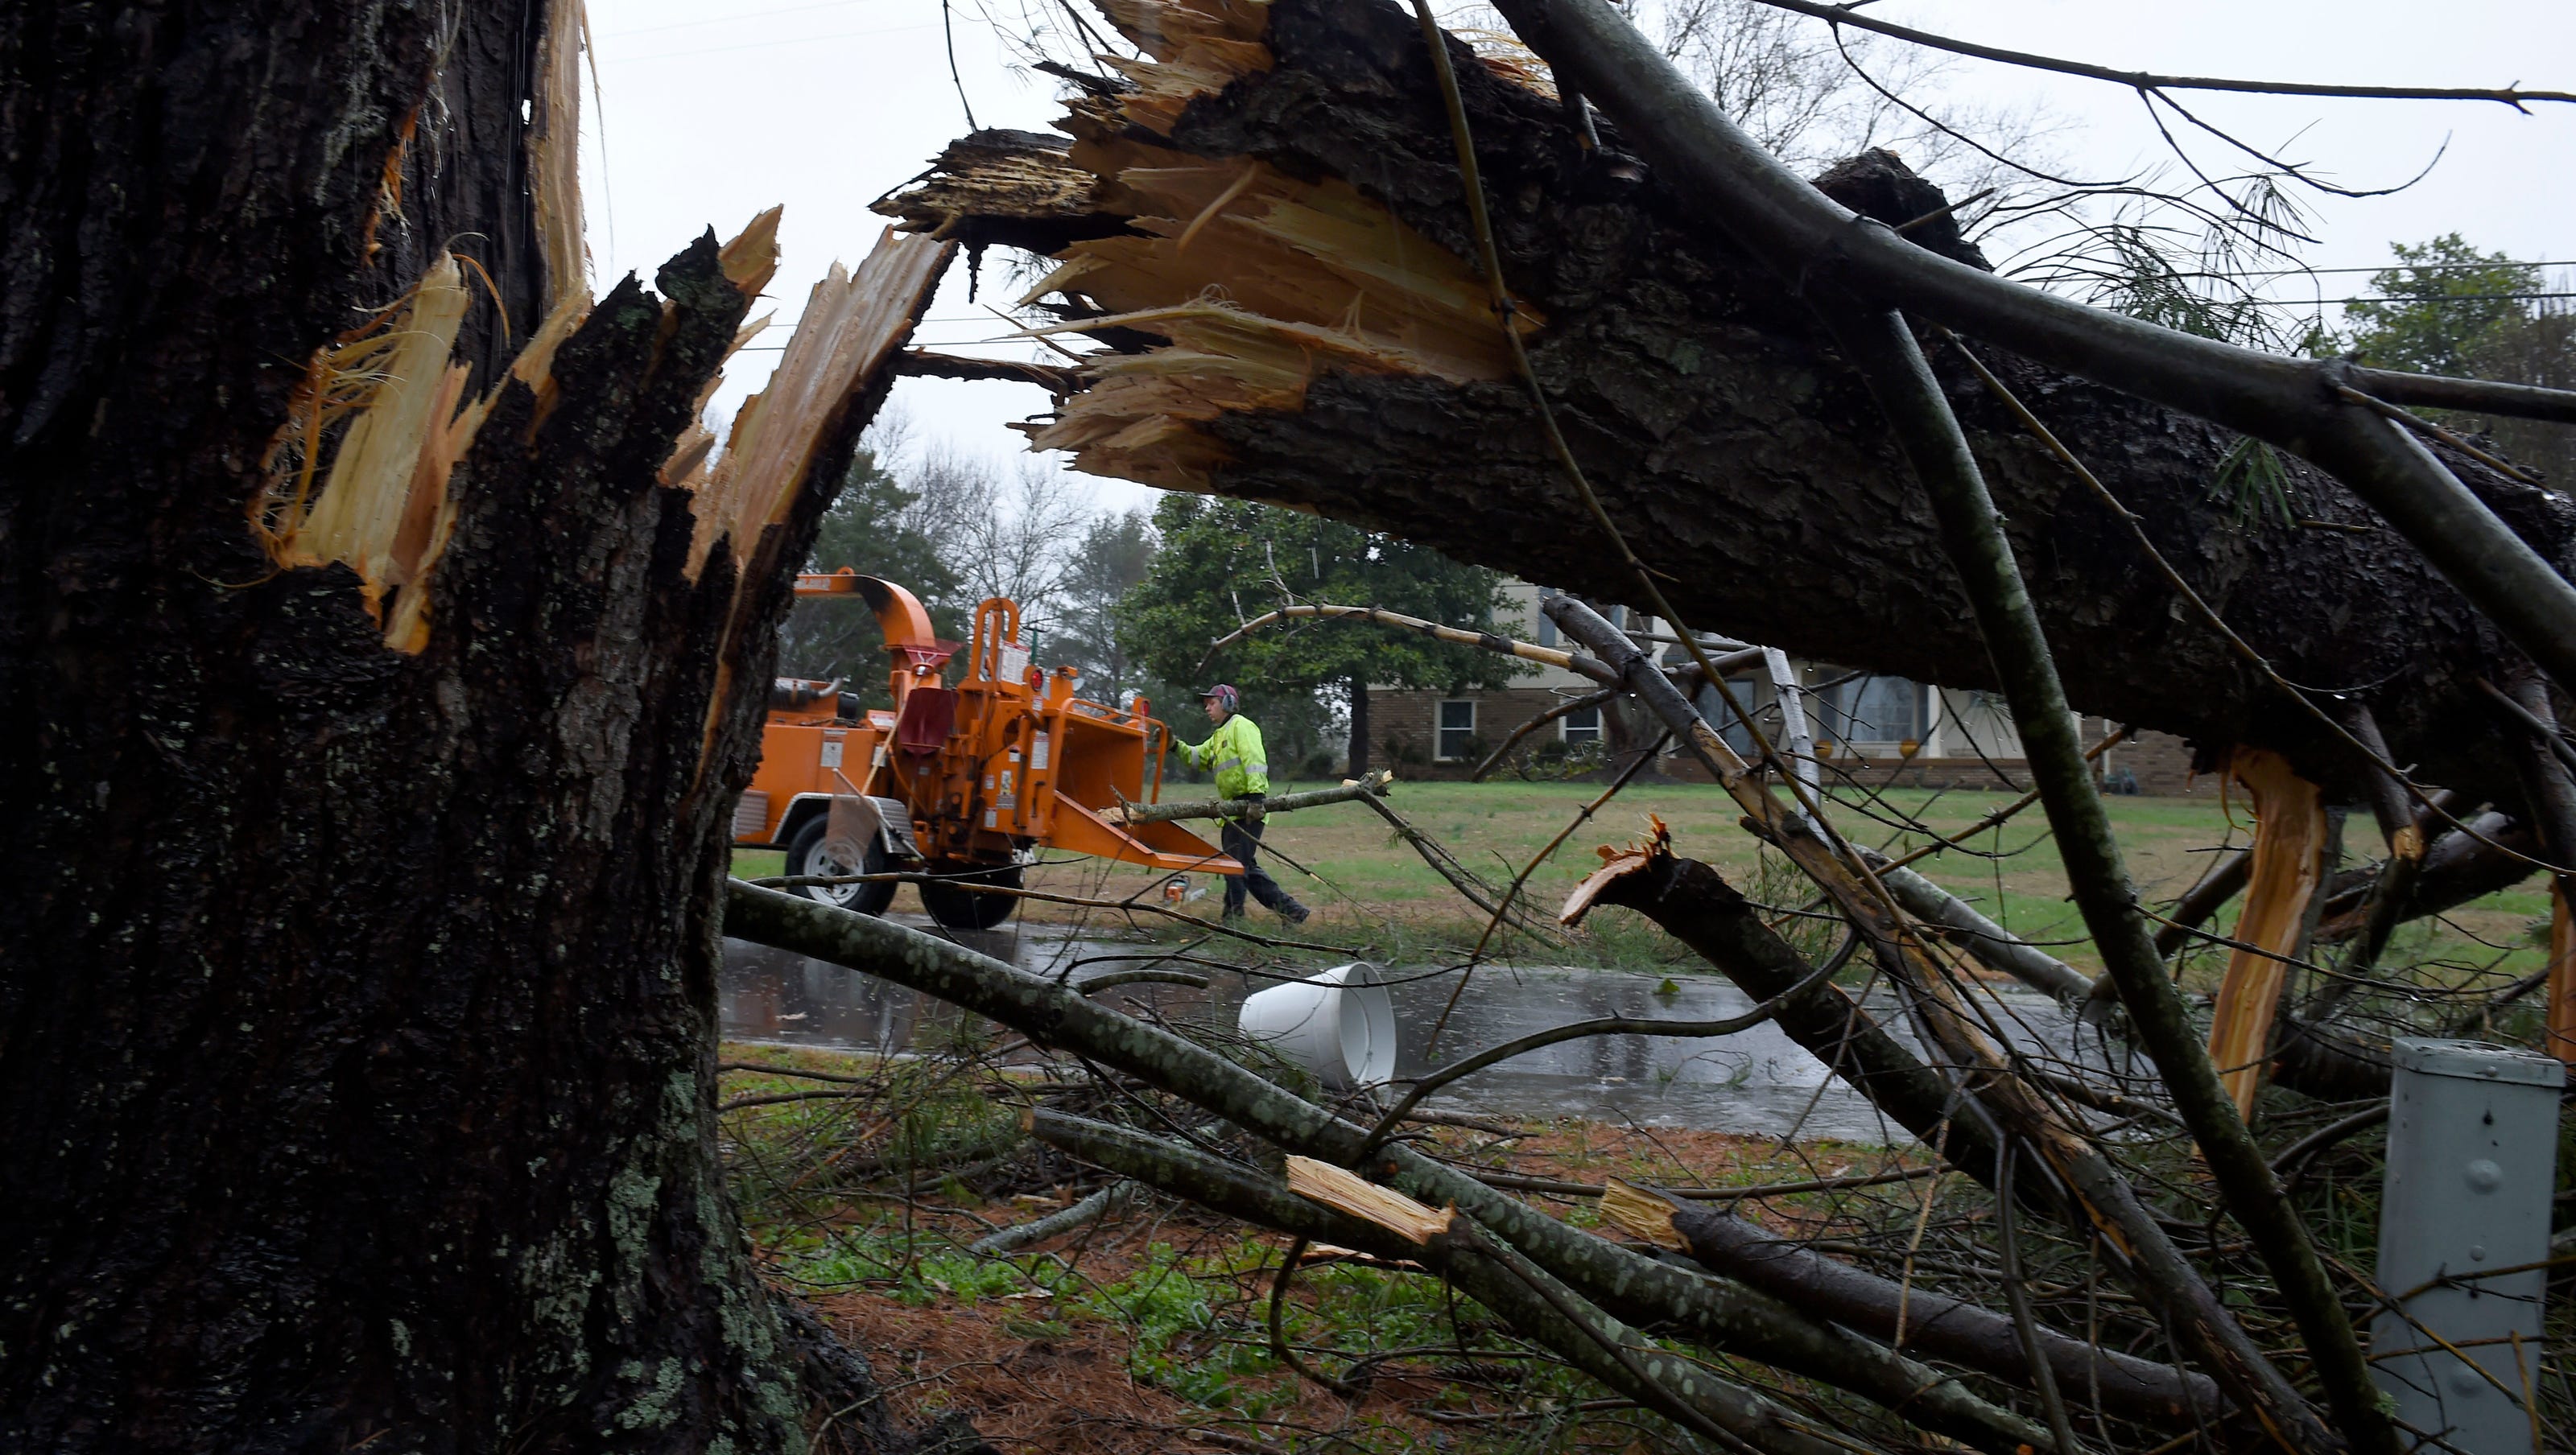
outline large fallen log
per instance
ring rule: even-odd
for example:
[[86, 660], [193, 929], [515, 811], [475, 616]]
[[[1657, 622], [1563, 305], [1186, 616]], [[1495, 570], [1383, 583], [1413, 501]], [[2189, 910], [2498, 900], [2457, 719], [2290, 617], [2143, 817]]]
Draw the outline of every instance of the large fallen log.
[[[1550, 458], [1477, 279], [1451, 144], [1413, 20], [1384, 0], [1117, 0], [1106, 8], [1153, 59], [1124, 65], [1132, 90], [1075, 101], [1062, 139], [987, 131], [951, 149], [922, 185], [878, 205], [916, 227], [1045, 254], [1061, 265], [1032, 293], [1114, 346], [1035, 439], [1104, 474], [1307, 507], [1541, 580], [1618, 599], [1635, 593]], [[1921, 680], [1992, 686], [1992, 672], [1921, 498], [1866, 394], [1793, 293], [1721, 240], [1685, 198], [1633, 161], [1577, 148], [1555, 99], [1521, 69], [1465, 64], [1463, 85], [1520, 329], [1577, 456], [1691, 625]], [[2125, 395], [2007, 358], [1998, 372], [2101, 475], [2193, 586], [2293, 680], [2369, 687], [2391, 753], [2430, 779], [2519, 799], [2470, 680], [2509, 649], [2432, 567], [2334, 481], [2291, 461], [2304, 518], [2348, 528], [2234, 527], [2207, 497], [2236, 436]], [[2178, 603], [2113, 516], [1964, 375], [1951, 390], [2022, 558], [2076, 707], [2221, 746], [2267, 745], [2330, 789], [2356, 789], [2362, 764]], [[1945, 199], [1888, 155], [1874, 152], [1821, 179], [1838, 201], [1893, 224], [1935, 213]], [[2576, 536], [2576, 505], [2451, 457], [2471, 486], [2562, 570]], [[1907, 232], [1927, 248], [1975, 261], [1946, 216]]]

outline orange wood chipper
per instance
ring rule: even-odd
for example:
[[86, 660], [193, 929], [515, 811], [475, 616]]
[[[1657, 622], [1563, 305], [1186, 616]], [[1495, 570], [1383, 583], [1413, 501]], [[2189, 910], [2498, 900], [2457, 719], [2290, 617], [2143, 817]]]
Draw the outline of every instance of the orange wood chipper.
[[[942, 926], [984, 929], [999, 925], [1020, 903], [1015, 895], [977, 892], [976, 885], [1019, 887], [1022, 868], [1043, 847], [1179, 872], [1240, 873], [1237, 861], [1174, 822], [1121, 823], [1121, 804], [1153, 801], [1160, 788], [1160, 753], [1148, 781], [1148, 733], [1160, 729], [1140, 697], [1123, 709], [1074, 697], [1078, 676], [1071, 668], [1037, 669], [1021, 642], [1018, 604], [989, 598], [976, 607], [961, 678], [952, 686], [943, 675], [958, 647], [938, 640], [922, 603], [900, 585], [846, 571], [799, 576], [798, 597], [860, 597], [880, 624], [890, 659], [891, 710], [863, 708], [835, 682], [780, 678], [774, 685], [760, 765], [735, 814], [736, 845], [784, 848], [788, 876], [877, 874], [911, 868], [935, 876], [917, 883], [924, 908]], [[888, 907], [895, 882], [802, 887], [818, 900], [875, 915]]]

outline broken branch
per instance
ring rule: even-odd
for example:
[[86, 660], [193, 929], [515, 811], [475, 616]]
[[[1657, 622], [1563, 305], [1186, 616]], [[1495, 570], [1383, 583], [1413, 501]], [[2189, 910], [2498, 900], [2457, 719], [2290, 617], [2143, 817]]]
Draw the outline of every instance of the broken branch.
[[1971, 955], [2071, 1007], [2084, 1005], [2095, 989], [2095, 981], [2011, 933], [1959, 899], [1914, 872], [1872, 854], [1864, 854], [1883, 883], [1908, 912], [1929, 923], [1945, 926]]
[[1122, 805], [1113, 814], [1117, 822], [1135, 824], [1203, 818], [1250, 822], [1263, 821], [1268, 815], [1383, 795], [1394, 777], [1392, 770], [1378, 770], [1335, 787], [1271, 796], [1255, 803], [1221, 799]]
[[[1814, 1252], [1730, 1213], [1701, 1208], [1612, 1178], [1601, 1203], [1604, 1221], [1648, 1243], [1686, 1254], [1714, 1272], [1733, 1277], [1884, 1341], [1901, 1337], [1908, 1346], [2030, 1388], [2035, 1371], [2020, 1344], [2012, 1319], [1973, 1304], [1896, 1283]], [[2131, 1418], [2162, 1421], [2217, 1418], [2226, 1410], [2213, 1383], [2203, 1375], [2106, 1351], [2056, 1331], [2038, 1330], [2041, 1352], [2061, 1383], [2084, 1388], [2097, 1379], [2104, 1408]]]
[[1201, 661], [1202, 669], [1218, 652], [1262, 628], [1284, 621], [1309, 619], [1365, 621], [1416, 632], [1444, 642], [1473, 647], [1572, 672], [1606, 682], [1614, 680], [1600, 663], [1573, 653], [1522, 642], [1487, 632], [1467, 630], [1379, 608], [1324, 604], [1286, 606], [1247, 621], [1236, 630], [1212, 641]]

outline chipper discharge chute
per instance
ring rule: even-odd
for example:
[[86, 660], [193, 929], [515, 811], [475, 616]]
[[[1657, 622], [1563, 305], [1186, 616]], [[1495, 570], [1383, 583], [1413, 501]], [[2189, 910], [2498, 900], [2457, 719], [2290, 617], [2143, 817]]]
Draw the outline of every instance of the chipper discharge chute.
[[[1020, 639], [1019, 606], [1006, 598], [989, 598], [976, 607], [961, 674], [952, 686], [945, 675], [960, 646], [939, 641], [920, 602], [900, 585], [846, 571], [799, 576], [798, 596], [858, 596], [874, 611], [889, 653], [892, 709], [865, 709], [837, 683], [782, 678], [775, 683], [759, 767], [735, 814], [736, 844], [784, 848], [790, 876], [877, 874], [913, 869], [934, 876], [918, 884], [924, 908], [942, 926], [991, 929], [1017, 908], [1017, 896], [980, 889], [1019, 887], [1023, 867], [1043, 847], [1179, 872], [1240, 873], [1235, 860], [1176, 823], [1119, 823], [1121, 804], [1154, 801], [1160, 788], [1160, 753], [1148, 767], [1150, 734], [1161, 729], [1141, 697], [1123, 709], [1077, 698], [1072, 668], [1036, 669]], [[799, 888], [817, 900], [873, 914], [885, 910], [897, 885], [885, 882]]]

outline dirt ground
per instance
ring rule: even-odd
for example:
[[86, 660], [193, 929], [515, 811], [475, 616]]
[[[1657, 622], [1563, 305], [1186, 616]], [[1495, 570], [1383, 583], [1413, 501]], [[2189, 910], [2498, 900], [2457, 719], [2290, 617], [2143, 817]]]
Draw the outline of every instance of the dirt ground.
[[[1284, 1330], [1311, 1369], [1338, 1380], [1375, 1357], [1346, 1393], [1300, 1377], [1272, 1354], [1266, 1312], [1287, 1240], [1163, 1201], [996, 1260], [961, 1251], [989, 1228], [1038, 1218], [1079, 1198], [1082, 1186], [982, 1197], [951, 1180], [895, 1212], [883, 1196], [827, 1201], [821, 1219], [780, 1219], [778, 1201], [751, 1196], [748, 1219], [775, 1282], [804, 1296], [876, 1369], [893, 1416], [906, 1425], [960, 1412], [1000, 1451], [1043, 1452], [1364, 1447], [1372, 1452], [1622, 1448], [1635, 1414], [1554, 1368], [1479, 1337], [1482, 1316], [1421, 1275], [1360, 1265], [1334, 1251], [1311, 1250], [1292, 1281]], [[1905, 1156], [1880, 1148], [1556, 1120], [1427, 1127], [1419, 1133], [1442, 1157], [1525, 1178], [1598, 1186], [1608, 1175], [1657, 1186], [1770, 1187], [1910, 1170]], [[1859, 1190], [1788, 1192], [1732, 1204], [1758, 1219], [1811, 1226], [1895, 1198], [1911, 1208], [1937, 1184], [1922, 1177]], [[736, 1147], [829, 1126], [804, 1103], [734, 1114]], [[852, 1069], [824, 1053], [728, 1044], [729, 1063]], [[1576, 1225], [1598, 1226], [1591, 1198], [1520, 1191]], [[728, 1098], [810, 1084], [739, 1069], [725, 1079]]]

